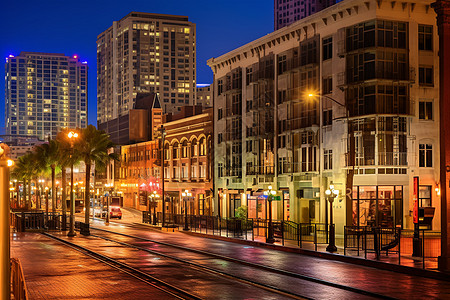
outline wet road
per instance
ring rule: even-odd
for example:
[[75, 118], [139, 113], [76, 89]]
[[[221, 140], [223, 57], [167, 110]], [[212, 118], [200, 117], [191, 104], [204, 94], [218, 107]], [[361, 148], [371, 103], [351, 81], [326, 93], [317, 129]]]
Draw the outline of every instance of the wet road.
[[[308, 276], [400, 299], [430, 298], [439, 299], [450, 299], [450, 284], [447, 282], [402, 274], [290, 253], [280, 252], [268, 249], [248, 246], [187, 235], [183, 233], [166, 233], [152, 230], [144, 227], [132, 228], [114, 221], [108, 226], [104, 226], [102, 221], [94, 221], [91, 226], [110, 230], [157, 241], [176, 244], [199, 250], [207, 251]], [[197, 291], [201, 297], [219, 299], [244, 299], [248, 298], [263, 299], [280, 299], [281, 295], [274, 295], [243, 283], [215, 276], [179, 264], [170, 259], [147, 253], [141, 250], [126, 248], [116, 243], [100, 240], [94, 237], [78, 239], [85, 244], [104, 252], [106, 255], [118, 258], [168, 280], [173, 280], [185, 288]], [[363, 295], [355, 295], [351, 292], [300, 280], [296, 278], [264, 271], [191, 252], [185, 252], [175, 248], [136, 239], [114, 236], [117, 240], [139, 246], [143, 248], [162, 252], [175, 257], [186, 259], [201, 265], [213, 267], [225, 272], [268, 284], [278, 288], [296, 293], [309, 298], [318, 299], [362, 299]], [[99, 231], [91, 232], [102, 235]]]

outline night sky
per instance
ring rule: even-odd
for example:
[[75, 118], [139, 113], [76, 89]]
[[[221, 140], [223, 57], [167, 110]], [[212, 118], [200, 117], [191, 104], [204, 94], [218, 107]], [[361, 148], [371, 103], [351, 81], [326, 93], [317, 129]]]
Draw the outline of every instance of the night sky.
[[[49, 0], [26, 0], [22, 1], [3, 1], [0, 11], [0, 53], [4, 60], [9, 54], [17, 55], [22, 51], [61, 53], [68, 55], [78, 54], [82, 61], [87, 61], [89, 66], [88, 95], [88, 118], [90, 124], [96, 125], [96, 36], [111, 26], [113, 21], [117, 21], [132, 11], [167, 14], [184, 15], [189, 17], [189, 21], [196, 23], [197, 35], [197, 83], [212, 83], [212, 73], [206, 62], [209, 58], [218, 56], [254, 40], [273, 31], [273, 0], [243, 0], [209, 1], [205, 0], [191, 1], [174, 0], [158, 1], [140, 0], [134, 1], [100, 0], [85, 1]], [[4, 91], [0, 93], [1, 106], [0, 111], [4, 116], [5, 97], [4, 90], [4, 65], [0, 69], [1, 85]], [[4, 133], [4, 117], [0, 117], [0, 132]]]

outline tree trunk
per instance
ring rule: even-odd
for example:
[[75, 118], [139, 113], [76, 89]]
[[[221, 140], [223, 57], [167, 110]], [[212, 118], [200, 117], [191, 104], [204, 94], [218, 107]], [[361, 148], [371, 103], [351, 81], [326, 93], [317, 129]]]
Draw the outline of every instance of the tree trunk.
[[66, 195], [66, 189], [67, 191], [66, 182], [66, 176], [67, 178], [66, 172], [66, 168], [62, 166], [62, 170], [61, 174], [62, 178], [61, 182], [62, 186], [62, 213], [65, 218], [67, 208]]
[[85, 194], [85, 223], [88, 224], [89, 224], [90, 211], [90, 177], [91, 165], [90, 161], [85, 161], [86, 171], [86, 175]]
[[52, 177], [52, 212], [55, 213], [56, 211], [56, 195], [55, 178], [55, 165], [53, 164], [51, 165]]
[[27, 197], [26, 188], [26, 179], [24, 179], [23, 182], [23, 204], [25, 208], [26, 206], [26, 209], [30, 209], [28, 207]]
[[34, 178], [36, 190], [35, 188], [35, 197], [36, 201], [35, 202], [36, 208], [38, 207], [38, 203], [40, 200], [38, 197], [38, 179], [36, 178]]
[[31, 194], [31, 177], [28, 181], [28, 200], [30, 204], [30, 208], [32, 207]]

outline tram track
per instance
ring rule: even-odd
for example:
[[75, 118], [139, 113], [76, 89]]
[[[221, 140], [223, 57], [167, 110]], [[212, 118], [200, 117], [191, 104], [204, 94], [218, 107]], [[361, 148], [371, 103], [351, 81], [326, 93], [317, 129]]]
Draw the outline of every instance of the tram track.
[[179, 299], [186, 300], [200, 300], [203, 299], [195, 295], [157, 278], [128, 265], [118, 261], [109, 257], [93, 251], [84, 247], [47, 233], [41, 233], [45, 236], [52, 239], [57, 241], [72, 249], [92, 258], [129, 275], [167, 294]]
[[[256, 269], [297, 279], [346, 291], [373, 298], [382, 299], [397, 299], [385, 295], [356, 288], [297, 273], [276, 268], [243, 260], [214, 253], [169, 243], [136, 236], [112, 231], [99, 228], [91, 227], [91, 230], [95, 230], [109, 234], [116, 235], [124, 237], [153, 243], [180, 250], [207, 256], [216, 259], [230, 262]], [[157, 251], [148, 249], [125, 242], [117, 240], [113, 238], [91, 233], [91, 235], [123, 246], [132, 248], [175, 260], [179, 262], [187, 264], [193, 267], [202, 269], [222, 276], [256, 285], [261, 287], [286, 296], [292, 297], [309, 298], [306, 296], [300, 295], [269, 285], [261, 283], [231, 274], [203, 265], [196, 263]], [[137, 227], [130, 225], [125, 225], [131, 227]]]

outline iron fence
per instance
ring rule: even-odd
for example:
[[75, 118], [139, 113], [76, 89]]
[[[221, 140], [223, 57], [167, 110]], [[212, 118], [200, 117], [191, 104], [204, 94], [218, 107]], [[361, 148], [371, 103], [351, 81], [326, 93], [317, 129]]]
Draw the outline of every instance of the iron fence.
[[396, 258], [399, 265], [401, 262], [401, 257], [406, 253], [402, 249], [402, 245], [405, 244], [402, 237], [402, 232], [401, 228], [394, 227], [388, 228], [364, 226], [344, 226], [344, 256], [350, 251], [356, 251], [358, 256], [363, 252], [364, 254], [364, 258], [367, 259], [369, 254], [373, 254], [376, 260], [379, 260], [381, 255], [388, 257], [393, 255], [398, 257]]
[[48, 212], [50, 213], [42, 212], [12, 212], [10, 219], [11, 226], [12, 226], [19, 232], [38, 230], [61, 230], [65, 229], [65, 225], [69, 223], [69, 218], [68, 214], [64, 220], [64, 216], [58, 213]]

